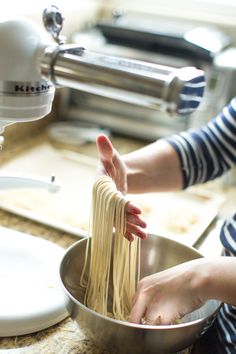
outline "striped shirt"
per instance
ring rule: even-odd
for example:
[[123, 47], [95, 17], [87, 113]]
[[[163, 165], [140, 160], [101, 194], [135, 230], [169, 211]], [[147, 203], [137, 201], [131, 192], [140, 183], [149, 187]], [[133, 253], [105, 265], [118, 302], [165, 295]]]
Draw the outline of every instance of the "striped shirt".
[[[174, 148], [179, 156], [183, 173], [184, 188], [212, 180], [222, 175], [231, 168], [236, 165], [236, 96], [231, 101], [216, 118], [212, 119], [208, 124], [199, 129], [191, 130], [171, 137], [167, 140]], [[236, 307], [224, 303], [216, 319], [215, 328], [217, 332], [219, 353], [226, 354], [236, 353]], [[226, 221], [223, 226], [220, 235], [221, 241], [224, 247], [224, 256], [236, 256], [236, 212], [230, 220]]]

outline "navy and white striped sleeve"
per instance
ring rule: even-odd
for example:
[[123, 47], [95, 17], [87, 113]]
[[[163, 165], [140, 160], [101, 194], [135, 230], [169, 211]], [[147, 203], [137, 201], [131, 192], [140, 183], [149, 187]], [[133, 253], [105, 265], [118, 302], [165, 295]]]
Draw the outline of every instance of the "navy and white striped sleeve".
[[184, 182], [183, 188], [196, 184], [204, 183], [215, 178], [220, 176], [232, 167], [236, 165], [236, 97], [234, 97], [229, 104], [222, 111], [217, 117], [213, 119], [207, 124], [200, 129], [192, 130], [175, 135], [174, 135], [166, 140], [171, 144], [178, 154], [181, 162]]

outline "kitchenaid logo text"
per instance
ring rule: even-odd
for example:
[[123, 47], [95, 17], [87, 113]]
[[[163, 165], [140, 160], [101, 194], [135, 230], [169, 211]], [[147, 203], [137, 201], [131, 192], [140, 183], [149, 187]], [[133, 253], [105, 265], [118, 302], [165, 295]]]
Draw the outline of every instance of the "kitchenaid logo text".
[[15, 92], [24, 93], [40, 93], [49, 91], [51, 87], [51, 85], [47, 84], [40, 84], [36, 85], [26, 84], [15, 84]]

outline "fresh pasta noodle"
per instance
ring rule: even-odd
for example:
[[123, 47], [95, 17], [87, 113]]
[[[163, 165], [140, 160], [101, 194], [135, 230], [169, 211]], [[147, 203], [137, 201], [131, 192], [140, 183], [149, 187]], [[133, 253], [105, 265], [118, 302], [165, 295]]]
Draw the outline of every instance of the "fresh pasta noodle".
[[[94, 183], [93, 190], [91, 216], [87, 246], [84, 267], [81, 279], [81, 285], [86, 286], [85, 297], [84, 302], [86, 306], [106, 316], [112, 311], [112, 317], [119, 320], [127, 320], [131, 309], [132, 299], [136, 289], [137, 284], [140, 278], [140, 239], [136, 237], [133, 242], [129, 242], [124, 236], [126, 228], [126, 213], [125, 209], [128, 202], [124, 195], [119, 192], [111, 178], [107, 176], [102, 176]], [[89, 245], [91, 251], [87, 284], [84, 284], [84, 273], [88, 263], [88, 259]], [[108, 311], [108, 299], [111, 295], [110, 290], [113, 294], [112, 303], [112, 309]], [[111, 290], [108, 283], [112, 283], [112, 288]]]

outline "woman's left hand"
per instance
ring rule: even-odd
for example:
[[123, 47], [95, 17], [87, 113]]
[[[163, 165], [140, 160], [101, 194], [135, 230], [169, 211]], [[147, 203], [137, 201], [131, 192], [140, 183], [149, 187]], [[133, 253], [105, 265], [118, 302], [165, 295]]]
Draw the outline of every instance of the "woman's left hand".
[[[117, 189], [125, 195], [128, 191], [127, 174], [127, 167], [125, 163], [120, 155], [114, 148], [110, 140], [104, 135], [102, 134], [97, 137], [97, 146], [100, 156], [100, 165], [98, 169], [97, 174], [99, 176], [107, 175], [112, 178], [112, 179], [116, 185]], [[137, 206], [130, 202], [126, 205], [126, 231], [125, 236], [129, 241], [133, 241], [135, 235], [143, 239], [147, 239], [147, 234], [144, 230], [146, 227], [146, 222], [142, 219], [141, 214], [141, 209]]]

